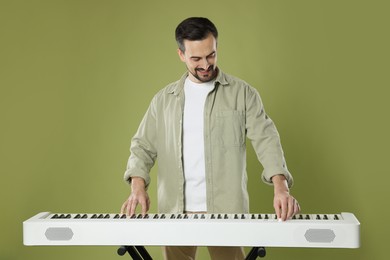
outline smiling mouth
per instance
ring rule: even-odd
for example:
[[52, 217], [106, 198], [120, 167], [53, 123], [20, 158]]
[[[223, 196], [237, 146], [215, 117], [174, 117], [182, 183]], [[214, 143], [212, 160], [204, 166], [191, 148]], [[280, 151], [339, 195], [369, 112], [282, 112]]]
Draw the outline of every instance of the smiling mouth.
[[209, 72], [211, 71], [207, 71], [203, 70], [205, 71], [199, 71], [199, 73], [203, 75], [211, 73]]
[[189, 73], [191, 73], [193, 77], [202, 82], [207, 82], [213, 79], [217, 74], [217, 68], [212, 65], [211, 65], [206, 69], [208, 70], [201, 68], [195, 68], [194, 71], [192, 71], [187, 67]]
[[206, 70], [202, 68], [200, 68], [194, 69], [197, 71], [203, 74], [207, 74], [212, 71], [213, 71], [213, 67], [211, 66]]

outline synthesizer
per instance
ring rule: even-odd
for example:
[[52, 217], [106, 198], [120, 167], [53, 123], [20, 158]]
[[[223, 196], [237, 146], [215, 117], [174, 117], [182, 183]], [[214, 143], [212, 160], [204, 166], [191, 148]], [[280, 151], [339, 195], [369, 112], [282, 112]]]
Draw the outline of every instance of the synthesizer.
[[124, 214], [108, 214], [104, 213], [86, 214], [79, 213], [74, 214], [42, 212], [23, 222], [23, 237], [24, 245], [31, 246], [54, 245], [60, 246], [69, 245], [109, 245], [176, 246], [186, 246], [191, 245], [204, 246], [293, 247], [342, 248], [358, 248], [360, 244], [360, 223], [352, 213], [329, 214], [299, 214], [286, 221], [279, 221], [274, 214], [152, 214], [128, 216]]

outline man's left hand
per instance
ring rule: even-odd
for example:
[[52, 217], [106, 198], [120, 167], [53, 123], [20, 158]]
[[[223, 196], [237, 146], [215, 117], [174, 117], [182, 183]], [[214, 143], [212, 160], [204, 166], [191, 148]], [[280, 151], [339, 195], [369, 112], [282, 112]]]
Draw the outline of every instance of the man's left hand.
[[300, 211], [300, 206], [298, 202], [294, 197], [290, 195], [286, 179], [283, 175], [275, 175], [272, 179], [274, 186], [274, 201], [273, 205], [278, 219], [284, 221], [292, 218], [296, 214]]

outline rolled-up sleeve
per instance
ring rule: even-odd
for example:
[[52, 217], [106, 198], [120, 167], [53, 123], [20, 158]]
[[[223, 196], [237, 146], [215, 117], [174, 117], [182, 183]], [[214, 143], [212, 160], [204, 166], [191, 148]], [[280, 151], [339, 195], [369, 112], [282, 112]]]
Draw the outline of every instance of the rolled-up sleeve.
[[279, 174], [284, 175], [290, 188], [293, 184], [293, 178], [289, 171], [288, 171], [278, 132], [273, 121], [268, 116], [265, 111], [261, 98], [257, 90], [247, 85], [246, 100], [246, 125], [247, 137], [250, 139], [258, 159], [264, 168], [262, 175], [262, 180], [268, 184], [272, 184], [272, 177]]
[[124, 176], [124, 180], [130, 183], [131, 181], [131, 177], [142, 177], [145, 181], [147, 187], [150, 182], [150, 176], [149, 174], [151, 169], [154, 165], [157, 157], [157, 149], [156, 147], [157, 141], [156, 110], [155, 102], [156, 96], [152, 101], [136, 133], [132, 139], [130, 149], [131, 154], [128, 160], [127, 167]]

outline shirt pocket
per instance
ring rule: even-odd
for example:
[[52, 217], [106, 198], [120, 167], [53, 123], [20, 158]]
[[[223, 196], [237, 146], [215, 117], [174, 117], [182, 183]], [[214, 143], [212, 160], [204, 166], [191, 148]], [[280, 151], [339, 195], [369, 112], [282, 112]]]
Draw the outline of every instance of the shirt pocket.
[[218, 140], [218, 144], [223, 147], [232, 147], [243, 146], [245, 143], [245, 115], [243, 111], [231, 110], [227, 110], [225, 111], [220, 111], [216, 112], [216, 139]]

